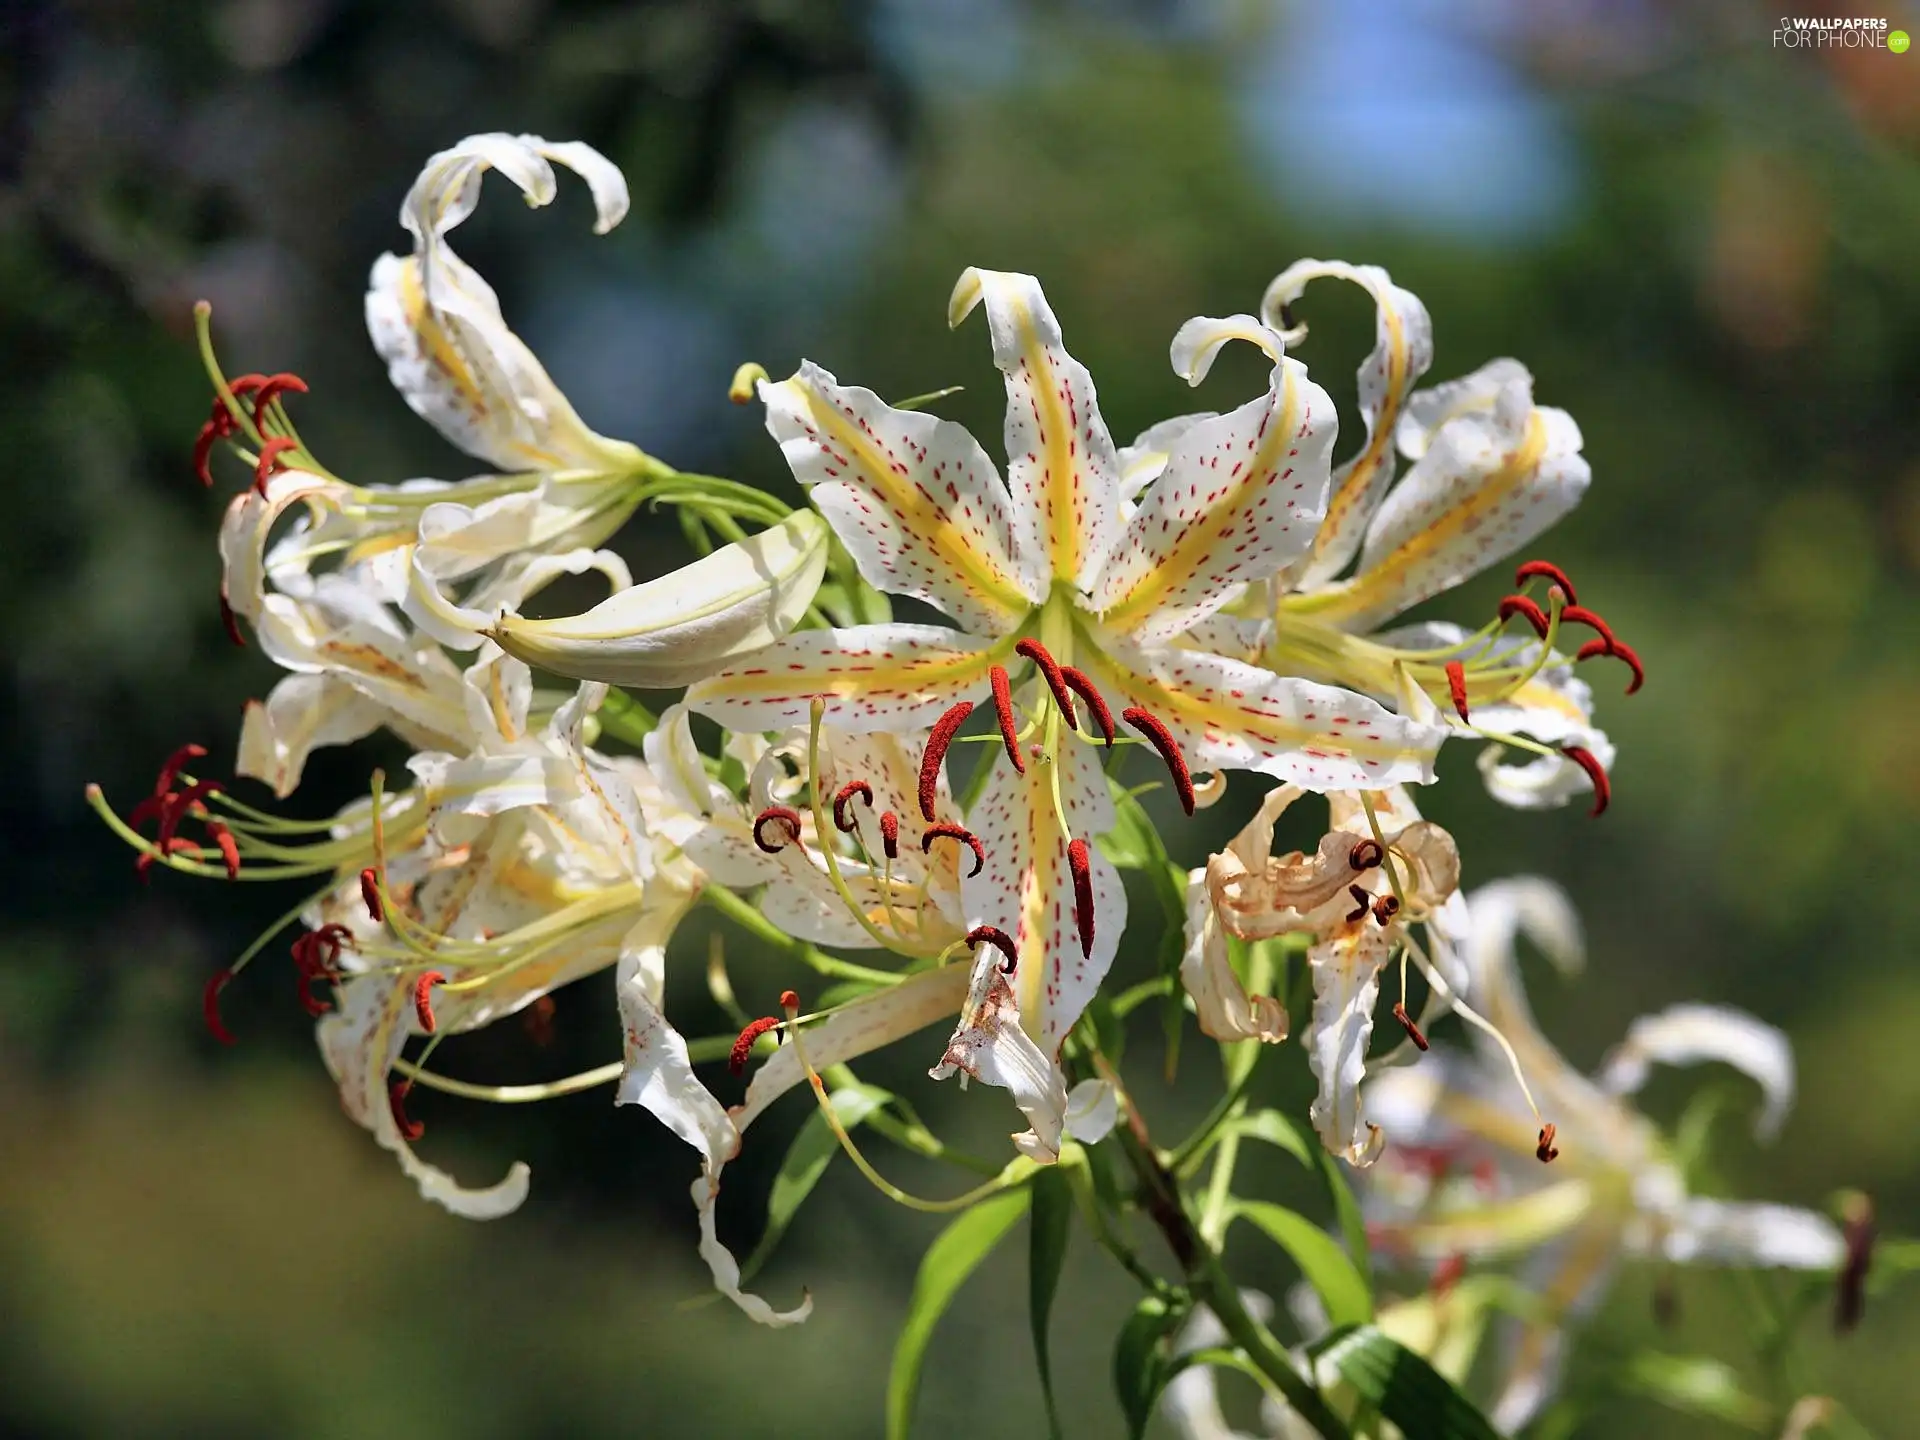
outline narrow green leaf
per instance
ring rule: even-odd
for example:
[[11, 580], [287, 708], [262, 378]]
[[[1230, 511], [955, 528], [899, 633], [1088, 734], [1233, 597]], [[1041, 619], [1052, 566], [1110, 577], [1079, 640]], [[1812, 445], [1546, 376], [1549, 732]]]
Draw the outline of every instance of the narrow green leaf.
[[1631, 1357], [1620, 1372], [1623, 1388], [1685, 1414], [1724, 1421], [1750, 1430], [1770, 1431], [1773, 1410], [1767, 1403], [1745, 1392], [1736, 1373], [1722, 1362], [1710, 1358], [1643, 1351]]
[[1371, 1320], [1373, 1312], [1368, 1286], [1340, 1243], [1304, 1216], [1276, 1204], [1257, 1201], [1239, 1201], [1233, 1207], [1232, 1216], [1250, 1221], [1290, 1255], [1322, 1300], [1332, 1325], [1360, 1324]]
[[1157, 830], [1137, 798], [1117, 782], [1109, 781], [1109, 789], [1116, 813], [1116, 825], [1103, 835], [1100, 842], [1101, 852], [1117, 867], [1123, 869], [1147, 869], [1166, 863], [1167, 855]]
[[1114, 1353], [1113, 1376], [1116, 1394], [1127, 1422], [1129, 1440], [1140, 1440], [1159, 1394], [1178, 1367], [1168, 1357], [1168, 1339], [1184, 1319], [1189, 1306], [1160, 1295], [1149, 1295], [1141, 1300], [1121, 1330]]
[[[791, 1143], [770, 1191], [766, 1227], [757, 1245], [742, 1265], [742, 1284], [754, 1276], [772, 1254], [801, 1205], [805, 1202], [839, 1149], [838, 1142], [816, 1106]], [[843, 1126], [851, 1131], [892, 1098], [886, 1090], [866, 1085], [839, 1086], [832, 1092], [832, 1103]]]
[[1048, 1323], [1068, 1245], [1074, 1201], [1070, 1176], [1057, 1165], [1038, 1171], [1031, 1184], [1032, 1204], [1029, 1270], [1030, 1312], [1035, 1354], [1046, 1406], [1050, 1435], [1058, 1440], [1061, 1433], [1051, 1379]]
[[1334, 1209], [1349, 1258], [1364, 1282], [1370, 1281], [1370, 1252], [1365, 1223], [1357, 1200], [1337, 1160], [1320, 1145], [1313, 1144], [1311, 1150]]
[[1362, 1401], [1397, 1426], [1407, 1440], [1498, 1440], [1498, 1434], [1480, 1411], [1419, 1355], [1386, 1336], [1371, 1324], [1339, 1329], [1309, 1349], [1316, 1361], [1328, 1361]]
[[1273, 1110], [1259, 1110], [1241, 1117], [1229, 1123], [1228, 1130], [1245, 1138], [1256, 1139], [1285, 1151], [1309, 1169], [1317, 1168], [1316, 1153], [1320, 1151], [1317, 1142], [1309, 1138], [1294, 1121], [1280, 1112]]
[[906, 1319], [892, 1357], [886, 1400], [886, 1432], [889, 1440], [907, 1440], [924, 1355], [941, 1316], [964, 1281], [1028, 1208], [1031, 1196], [1024, 1187], [995, 1195], [962, 1213], [936, 1238], [921, 1261]]

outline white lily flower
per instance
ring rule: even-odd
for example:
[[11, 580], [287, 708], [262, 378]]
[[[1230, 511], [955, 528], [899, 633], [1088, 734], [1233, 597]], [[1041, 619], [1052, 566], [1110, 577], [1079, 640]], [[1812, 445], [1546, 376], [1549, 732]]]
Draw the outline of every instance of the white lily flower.
[[1375, 703], [1325, 686], [1279, 677], [1238, 661], [1172, 646], [1174, 641], [1308, 549], [1321, 516], [1334, 423], [1331, 404], [1268, 328], [1247, 316], [1189, 321], [1172, 345], [1175, 371], [1198, 384], [1221, 345], [1238, 338], [1262, 347], [1274, 361], [1268, 393], [1236, 411], [1189, 425], [1123, 525], [1120, 459], [1099, 412], [1090, 376], [1064, 349], [1058, 324], [1037, 282], [1024, 275], [968, 269], [948, 305], [952, 325], [985, 304], [997, 363], [1006, 378], [1010, 488], [964, 428], [923, 413], [895, 409], [808, 362], [786, 382], [760, 382], [770, 427], [795, 472], [871, 584], [939, 606], [960, 628], [894, 624], [801, 634], [693, 689], [692, 707], [738, 729], [765, 730], [801, 722], [814, 695], [825, 695], [831, 724], [857, 730], [922, 730], [955, 701], [985, 699], [993, 666], [1012, 659], [1022, 636], [1035, 634], [1061, 667], [1080, 665], [1093, 681], [1161, 719], [1195, 769], [1257, 768], [1318, 790], [1429, 779], [1439, 728], [1396, 718]]
[[[1377, 1247], [1386, 1254], [1428, 1261], [1526, 1256], [1522, 1274], [1545, 1308], [1547, 1318], [1520, 1326], [1510, 1338], [1504, 1387], [1492, 1417], [1504, 1430], [1522, 1425], [1553, 1393], [1563, 1344], [1563, 1326], [1597, 1306], [1619, 1258], [1677, 1263], [1838, 1270], [1846, 1253], [1842, 1234], [1825, 1216], [1789, 1207], [1692, 1197], [1654, 1125], [1623, 1103], [1653, 1065], [1715, 1060], [1734, 1065], [1760, 1082], [1766, 1101], [1755, 1128], [1764, 1137], [1775, 1133], [1792, 1097], [1792, 1058], [1783, 1035], [1747, 1014], [1718, 1006], [1685, 1005], [1639, 1021], [1594, 1082], [1571, 1068], [1535, 1026], [1519, 982], [1514, 941], [1523, 932], [1564, 967], [1579, 964], [1578, 923], [1562, 892], [1547, 882], [1531, 878], [1497, 882], [1472, 893], [1468, 960], [1474, 997], [1518, 1053], [1556, 1127], [1539, 1137], [1494, 1098], [1506, 1085], [1505, 1056], [1483, 1044], [1466, 1053], [1437, 1051], [1416, 1068], [1383, 1074], [1368, 1082], [1364, 1100], [1400, 1142], [1374, 1172], [1365, 1198]], [[1545, 1149], [1558, 1154], [1551, 1170], [1536, 1163]]]
[[[1327, 1149], [1359, 1167], [1374, 1163], [1387, 1139], [1381, 1127], [1367, 1120], [1360, 1103], [1381, 973], [1397, 952], [1416, 956], [1424, 974], [1455, 972], [1435, 986], [1436, 994], [1458, 997], [1459, 981], [1450, 946], [1457, 929], [1458, 852], [1448, 832], [1421, 818], [1404, 790], [1329, 796], [1332, 826], [1313, 854], [1270, 855], [1275, 822], [1304, 792], [1284, 785], [1271, 792], [1247, 827], [1200, 873], [1204, 896], [1189, 895], [1189, 959], [1197, 947], [1204, 958], [1197, 964], [1182, 963], [1182, 976], [1205, 1020], [1209, 1011], [1252, 1015], [1274, 1040], [1284, 1035], [1284, 1014], [1273, 1000], [1249, 1001], [1225, 960], [1222, 931], [1248, 941], [1301, 932], [1314, 937], [1307, 956], [1316, 997], [1307, 1043], [1310, 1066], [1320, 1085], [1309, 1116]], [[1408, 931], [1415, 922], [1424, 925], [1439, 959], [1430, 961]], [[1395, 1010], [1417, 1046], [1426, 1044], [1420, 1025], [1402, 1006]]]
[[[1396, 705], [1411, 687], [1458, 712], [1467, 730], [1495, 740], [1483, 769], [1495, 798], [1525, 808], [1562, 804], [1574, 794], [1598, 789], [1598, 810], [1613, 749], [1592, 722], [1590, 692], [1569, 677], [1572, 660], [1544, 645], [1496, 639], [1494, 626], [1475, 635], [1437, 624], [1380, 634], [1381, 626], [1406, 610], [1464, 581], [1531, 542], [1578, 503], [1591, 480], [1578, 427], [1564, 411], [1533, 404], [1531, 375], [1514, 359], [1497, 360], [1466, 377], [1418, 392], [1412, 388], [1433, 361], [1432, 323], [1423, 303], [1377, 267], [1304, 260], [1276, 277], [1263, 300], [1262, 318], [1290, 344], [1306, 335], [1291, 310], [1313, 279], [1337, 277], [1362, 287], [1376, 304], [1376, 340], [1357, 375], [1366, 440], [1334, 476], [1326, 517], [1309, 552], [1232, 610], [1245, 621], [1265, 624], [1247, 643], [1263, 664], [1354, 688]], [[1545, 576], [1560, 586], [1558, 600], [1502, 604], [1500, 624], [1518, 617], [1542, 633], [1528, 640], [1558, 638], [1562, 625], [1586, 624], [1600, 637], [1578, 648], [1578, 660], [1610, 655], [1631, 665], [1638, 689], [1640, 661], [1598, 616], [1576, 604], [1570, 581], [1554, 566], [1529, 562], [1515, 581]], [[1497, 765], [1501, 744], [1532, 750], [1538, 760], [1516, 769]], [[1396, 448], [1411, 464], [1396, 481]]]

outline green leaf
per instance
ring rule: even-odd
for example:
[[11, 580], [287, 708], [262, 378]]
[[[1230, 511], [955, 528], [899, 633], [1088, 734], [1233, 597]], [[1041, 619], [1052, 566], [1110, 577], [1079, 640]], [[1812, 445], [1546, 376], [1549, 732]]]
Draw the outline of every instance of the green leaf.
[[[838, 1142], [816, 1105], [791, 1143], [771, 1189], [765, 1231], [742, 1267], [742, 1284], [756, 1275], [777, 1246], [800, 1206], [804, 1203], [839, 1149]], [[837, 1087], [832, 1093], [832, 1102], [843, 1127], [851, 1131], [892, 1098], [886, 1090], [864, 1084]]]
[[1498, 1440], [1498, 1434], [1481, 1412], [1421, 1357], [1368, 1324], [1339, 1329], [1309, 1349], [1315, 1360], [1329, 1362], [1362, 1402], [1399, 1427], [1406, 1440]]
[[1056, 1294], [1069, 1239], [1074, 1201], [1070, 1176], [1057, 1165], [1039, 1171], [1033, 1179], [1029, 1269], [1030, 1312], [1035, 1354], [1046, 1406], [1050, 1435], [1059, 1440], [1061, 1431], [1052, 1387], [1048, 1329], [1051, 1309]]
[[1619, 1375], [1622, 1388], [1688, 1415], [1719, 1420], [1751, 1430], [1771, 1432], [1772, 1410], [1767, 1403], [1745, 1392], [1736, 1373], [1724, 1363], [1707, 1357], [1676, 1355], [1644, 1350], [1629, 1358]]
[[1316, 1141], [1308, 1138], [1294, 1121], [1276, 1110], [1259, 1110], [1229, 1122], [1228, 1130], [1245, 1138], [1255, 1139], [1284, 1150], [1309, 1169], [1317, 1168], [1316, 1154], [1322, 1153]]
[[1122, 869], [1148, 869], [1167, 864], [1168, 858], [1160, 837], [1145, 809], [1131, 792], [1111, 779], [1108, 786], [1116, 813], [1116, 825], [1101, 837], [1100, 850], [1115, 866]]
[[1367, 1284], [1339, 1242], [1308, 1218], [1279, 1205], [1260, 1201], [1239, 1201], [1232, 1208], [1232, 1217], [1248, 1219], [1290, 1255], [1322, 1300], [1332, 1325], [1361, 1324], [1372, 1319], [1373, 1307]]
[[1150, 1295], [1142, 1299], [1121, 1330], [1114, 1353], [1113, 1374], [1116, 1393], [1127, 1422], [1129, 1440], [1139, 1440], [1151, 1416], [1157, 1397], [1180, 1367], [1170, 1358], [1168, 1341], [1190, 1308], [1185, 1302], [1159, 1295]]
[[907, 1316], [892, 1356], [886, 1399], [886, 1432], [889, 1440], [905, 1440], [909, 1432], [923, 1359], [939, 1319], [964, 1281], [1028, 1208], [1031, 1196], [1024, 1187], [992, 1196], [962, 1213], [932, 1242], [919, 1267]]
[[1347, 1252], [1355, 1269], [1366, 1283], [1370, 1279], [1370, 1251], [1365, 1223], [1357, 1200], [1341, 1169], [1340, 1163], [1320, 1145], [1312, 1145], [1311, 1150], [1334, 1209]]

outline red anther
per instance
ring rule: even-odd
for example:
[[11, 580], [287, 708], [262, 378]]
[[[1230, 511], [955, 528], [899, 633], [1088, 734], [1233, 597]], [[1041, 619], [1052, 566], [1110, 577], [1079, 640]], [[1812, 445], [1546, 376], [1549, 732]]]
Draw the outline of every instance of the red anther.
[[1004, 958], [1002, 974], [1010, 976], [1015, 972], [1018, 960], [1017, 950], [1013, 941], [1002, 929], [989, 925], [982, 925], [970, 930], [965, 938], [968, 945], [974, 948], [983, 943], [992, 945], [1001, 952]]
[[431, 990], [435, 985], [443, 982], [446, 977], [439, 970], [429, 970], [416, 979], [414, 990], [414, 1002], [417, 1020], [422, 1031], [430, 1035], [435, 1032], [436, 1023], [431, 1001]]
[[1062, 668], [1060, 672], [1065, 683], [1085, 702], [1095, 721], [1101, 729], [1105, 745], [1111, 749], [1116, 737], [1116, 731], [1111, 713], [1103, 698], [1088, 676], [1077, 667], [1068, 666]]
[[301, 1004], [310, 1016], [318, 1018], [329, 1012], [330, 1004], [312, 993], [311, 986], [316, 980], [333, 978], [327, 961], [320, 956], [321, 943], [318, 931], [302, 936], [292, 944], [291, 951], [296, 968], [297, 994]]
[[971, 701], [960, 701], [943, 713], [931, 728], [919, 775], [918, 800], [923, 819], [932, 823], [936, 818], [935, 809], [938, 781], [942, 764], [954, 736], [974, 708]]
[[729, 1068], [735, 1076], [743, 1073], [752, 1048], [760, 1036], [782, 1024], [780, 1017], [769, 1016], [754, 1020], [741, 1031], [729, 1053]]
[[1186, 760], [1178, 744], [1166, 726], [1154, 715], [1141, 707], [1130, 707], [1122, 711], [1122, 718], [1148, 738], [1168, 768], [1184, 811], [1190, 817], [1195, 809], [1194, 788]]
[[362, 870], [359, 877], [362, 899], [369, 916], [376, 924], [384, 922], [384, 910], [379, 891], [377, 873], [371, 866]]
[[1600, 656], [1605, 656], [1619, 659], [1628, 665], [1634, 674], [1625, 692], [1630, 696], [1641, 688], [1645, 678], [1644, 668], [1637, 654], [1630, 645], [1617, 639], [1595, 639], [1582, 645], [1575, 656], [1576, 662]]
[[1072, 728], [1078, 729], [1077, 714], [1062, 670], [1050, 653], [1038, 640], [1028, 637], [1018, 642], [1015, 647], [1016, 653], [1033, 661], [1039, 669], [1061, 713]]
[[390, 1112], [402, 1138], [409, 1142], [418, 1140], [424, 1133], [424, 1124], [410, 1119], [404, 1109], [404, 1101], [411, 1087], [411, 1081], [390, 1082], [389, 1095]]
[[136, 873], [143, 884], [148, 883], [150, 867], [163, 853], [168, 856], [189, 851], [197, 852], [199, 848], [194, 842], [184, 837], [171, 836], [163, 843], [156, 841], [157, 848], [142, 851], [135, 860]]
[[166, 796], [159, 813], [159, 823], [156, 836], [156, 845], [168, 847], [180, 822], [197, 809], [204, 798], [220, 792], [222, 787], [217, 780], [208, 780], [195, 783], [185, 791]]
[[1591, 781], [1596, 801], [1590, 812], [1590, 818], [1596, 818], [1606, 810], [1610, 800], [1610, 780], [1604, 768], [1593, 754], [1582, 746], [1563, 746], [1562, 753], [1581, 767]]
[[550, 1046], [554, 1039], [554, 1017], [557, 1007], [551, 995], [541, 995], [523, 1011], [522, 1025], [530, 1042], [539, 1048], [544, 1049]]
[[176, 749], [162, 765], [152, 793], [155, 798], [165, 797], [170, 792], [175, 781], [182, 769], [193, 760], [204, 758], [208, 753], [206, 748], [191, 742]]
[[205, 826], [207, 834], [219, 850], [230, 880], [237, 880], [241, 867], [241, 860], [236, 840], [226, 825], [218, 821], [209, 820]]
[[203, 991], [203, 1015], [206, 1027], [215, 1040], [224, 1045], [231, 1046], [237, 1043], [235, 1038], [224, 1026], [219, 1009], [219, 997], [221, 992], [234, 977], [232, 969], [221, 969], [213, 974], [207, 982]]
[[1420, 1051], [1425, 1052], [1430, 1049], [1430, 1043], [1417, 1023], [1408, 1013], [1403, 1002], [1396, 1002], [1392, 1013], [1415, 1045]]
[[1381, 895], [1374, 900], [1371, 909], [1375, 922], [1384, 928], [1399, 910], [1400, 903], [1397, 897], [1389, 892]]
[[238, 648], [246, 648], [246, 641], [239, 627], [238, 619], [231, 605], [224, 583], [219, 594], [220, 613], [223, 626], [231, 642]]
[[1523, 595], [1510, 595], [1501, 600], [1498, 607], [1498, 617], [1503, 623], [1516, 614], [1522, 615], [1543, 640], [1549, 632], [1550, 624], [1548, 617], [1534, 601]]
[[1538, 1144], [1536, 1150], [1537, 1159], [1542, 1163], [1551, 1163], [1560, 1153], [1554, 1144], [1557, 1132], [1555, 1125], [1549, 1123], [1543, 1125], [1539, 1132]]
[[989, 676], [999, 727], [1007, 753], [1017, 773], [1025, 774], [1025, 766], [1018, 743], [1016, 721], [1011, 698], [1009, 678], [1005, 669], [997, 665], [990, 667]]
[[173, 799], [170, 794], [163, 793], [144, 798], [133, 807], [128, 816], [128, 826], [136, 830], [148, 820], [163, 815]]
[[1844, 1259], [1837, 1278], [1834, 1329], [1841, 1334], [1855, 1329], [1863, 1315], [1867, 1281], [1877, 1234], [1874, 1205], [1866, 1195], [1851, 1196], [1843, 1214]]
[[352, 948], [353, 935], [348, 927], [339, 923], [329, 923], [312, 932], [315, 945], [315, 952], [326, 951], [321, 960], [328, 978], [337, 978], [331, 968], [343, 948]]
[[194, 470], [204, 486], [211, 487], [213, 480], [210, 468], [211, 450], [217, 441], [232, 433], [231, 417], [220, 402], [216, 401], [214, 418], [209, 419], [201, 428], [196, 437], [192, 453]]
[[[257, 372], [249, 372], [233, 378], [228, 382], [228, 390], [238, 399], [249, 397], [267, 383], [267, 377]], [[213, 403], [224, 413], [228, 413], [222, 398], [217, 393]]]
[[299, 449], [298, 442], [288, 437], [270, 437], [265, 440], [258, 454], [255, 471], [255, 488], [261, 495], [265, 496], [268, 477], [279, 467], [279, 456], [287, 451]]
[[[797, 812], [789, 807], [776, 805], [767, 807], [756, 816], [753, 827], [753, 836], [756, 846], [766, 854], [778, 854], [785, 843], [798, 843], [801, 836], [801, 820]], [[789, 840], [770, 844], [763, 832], [766, 825], [774, 820], [784, 824], [789, 832]]]
[[790, 989], [782, 991], [778, 1001], [783, 1011], [792, 1012], [798, 1012], [800, 1002], [796, 992]]
[[922, 845], [923, 854], [930, 853], [931, 843], [937, 838], [948, 838], [960, 841], [971, 848], [974, 858], [974, 867], [969, 873], [969, 879], [979, 874], [984, 865], [985, 853], [983, 844], [973, 833], [961, 825], [950, 822], [936, 822], [927, 827], [923, 834]]
[[1464, 665], [1459, 661], [1451, 661], [1446, 664], [1445, 668], [1451, 700], [1454, 708], [1463, 721], [1470, 721], [1467, 689]]
[[1381, 844], [1374, 839], [1366, 838], [1356, 842], [1349, 855], [1349, 864], [1356, 872], [1380, 866], [1383, 862], [1385, 852]]
[[1090, 870], [1090, 857], [1087, 841], [1077, 838], [1069, 842], [1067, 856], [1075, 897], [1075, 915], [1083, 956], [1090, 959], [1095, 931], [1095, 917]]
[[1516, 568], [1514, 584], [1524, 586], [1529, 579], [1544, 576], [1563, 590], [1570, 605], [1578, 603], [1576, 592], [1565, 571], [1551, 562], [1537, 559], [1524, 562]]
[[1570, 604], [1561, 611], [1562, 624], [1583, 624], [1592, 629], [1611, 646], [1618, 643], [1609, 625], [1596, 613], [1584, 607]]
[[841, 787], [835, 795], [832, 803], [834, 824], [842, 833], [853, 831], [857, 822], [849, 818], [846, 812], [847, 803], [857, 794], [871, 807], [873, 803], [873, 790], [865, 780], [854, 780]]
[[1360, 884], [1351, 884], [1348, 888], [1350, 894], [1356, 902], [1356, 908], [1345, 916], [1346, 923], [1361, 922], [1370, 912], [1372, 897]]
[[259, 417], [282, 393], [308, 393], [309, 386], [298, 376], [289, 372], [279, 372], [263, 378], [251, 402], [254, 414]]
[[1444, 1298], [1464, 1276], [1467, 1268], [1467, 1261], [1464, 1254], [1455, 1252], [1442, 1259], [1436, 1266], [1431, 1276], [1430, 1291], [1435, 1298]]
[[882, 837], [884, 854], [888, 860], [898, 859], [899, 817], [895, 812], [887, 811], [880, 816], [879, 823]]

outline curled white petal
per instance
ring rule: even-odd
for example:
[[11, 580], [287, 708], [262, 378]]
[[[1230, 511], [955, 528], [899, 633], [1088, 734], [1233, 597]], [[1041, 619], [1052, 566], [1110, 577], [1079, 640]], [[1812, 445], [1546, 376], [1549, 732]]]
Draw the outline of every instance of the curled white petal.
[[1765, 1141], [1777, 1137], [1794, 1100], [1795, 1064], [1790, 1043], [1782, 1031], [1744, 1012], [1727, 1007], [1699, 1004], [1680, 1004], [1634, 1021], [1624, 1042], [1609, 1055], [1597, 1080], [1602, 1088], [1616, 1094], [1633, 1094], [1644, 1084], [1654, 1064], [1679, 1065], [1715, 1060], [1740, 1070], [1761, 1085], [1765, 1103], [1755, 1122], [1756, 1134]]

